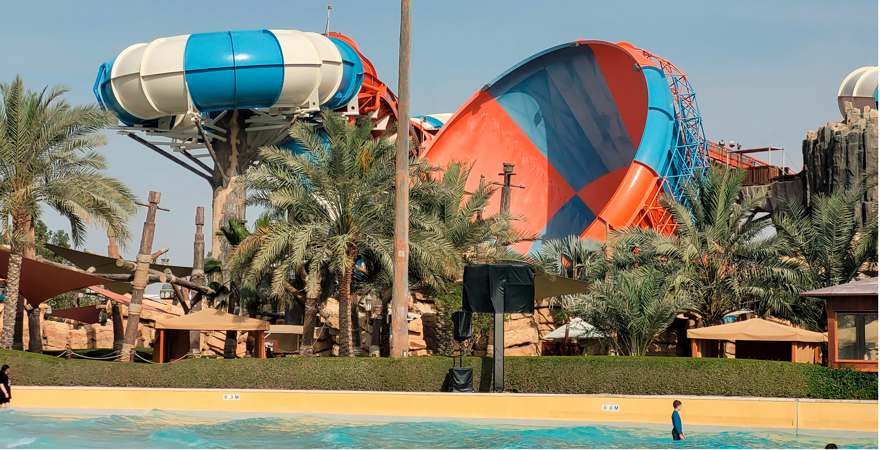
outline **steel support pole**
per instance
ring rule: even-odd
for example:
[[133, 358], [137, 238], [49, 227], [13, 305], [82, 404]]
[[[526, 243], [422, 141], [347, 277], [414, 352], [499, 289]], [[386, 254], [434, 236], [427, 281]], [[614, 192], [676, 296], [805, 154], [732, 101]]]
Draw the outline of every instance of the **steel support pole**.
[[504, 312], [494, 312], [494, 333], [493, 356], [493, 387], [495, 392], [504, 392], [504, 350], [505, 346], [504, 341]]
[[[494, 314], [494, 333], [493, 356], [493, 387], [495, 392], [504, 392], [504, 322], [503, 299], [502, 301], [502, 311], [496, 311]], [[510, 163], [503, 163], [503, 172], [498, 174], [504, 177], [503, 178], [500, 209], [503, 214], [509, 214], [510, 208], [510, 200], [512, 184], [511, 182], [514, 171], [514, 164]]]
[[410, 49], [410, 0], [401, 0], [398, 102], [398, 123], [396, 147], [395, 207], [392, 306], [391, 322], [392, 332], [390, 355], [395, 358], [406, 357], [409, 349], [407, 316], [409, 298], [408, 285], [409, 229], [409, 83]]

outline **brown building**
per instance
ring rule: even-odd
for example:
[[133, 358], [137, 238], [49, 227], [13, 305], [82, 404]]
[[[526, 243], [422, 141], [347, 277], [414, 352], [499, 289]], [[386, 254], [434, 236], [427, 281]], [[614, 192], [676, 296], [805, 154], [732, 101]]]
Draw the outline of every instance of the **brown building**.
[[805, 297], [816, 297], [825, 299], [826, 303], [828, 334], [828, 358], [829, 366], [839, 368], [843, 367], [861, 371], [878, 372], [878, 279], [875, 277], [810, 291], [800, 294]]

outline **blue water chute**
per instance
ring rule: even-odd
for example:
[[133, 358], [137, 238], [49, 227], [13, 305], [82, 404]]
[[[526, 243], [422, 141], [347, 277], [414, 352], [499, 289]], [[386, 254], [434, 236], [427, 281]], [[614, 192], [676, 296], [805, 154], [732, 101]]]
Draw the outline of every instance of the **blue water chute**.
[[364, 75], [364, 68], [358, 53], [347, 43], [337, 38], [331, 37], [327, 37], [338, 49], [342, 58], [343, 72], [339, 87], [334, 95], [323, 106], [330, 109], [337, 109], [346, 105], [350, 100], [356, 96], [362, 86]]
[[185, 76], [191, 99], [199, 111], [206, 112], [232, 109], [263, 108], [273, 105], [280, 96], [284, 79], [284, 66], [281, 48], [274, 34], [267, 30], [251, 30], [192, 34], [188, 38], [184, 55]]
[[104, 109], [112, 111], [119, 119], [123, 123], [128, 126], [143, 124], [144, 120], [136, 117], [128, 113], [119, 103], [113, 93], [110, 77], [110, 74], [114, 60], [101, 64], [93, 88], [93, 92], [99, 105]]

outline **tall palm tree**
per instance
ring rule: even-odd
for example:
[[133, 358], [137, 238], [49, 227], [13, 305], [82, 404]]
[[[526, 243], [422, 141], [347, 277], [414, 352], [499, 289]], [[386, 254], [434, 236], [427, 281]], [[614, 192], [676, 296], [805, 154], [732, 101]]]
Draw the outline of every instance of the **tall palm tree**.
[[720, 323], [724, 315], [737, 309], [752, 307], [770, 294], [779, 295], [781, 290], [792, 292], [797, 289], [800, 274], [797, 263], [783, 257], [786, 244], [772, 233], [770, 215], [759, 211], [760, 200], [743, 198], [740, 193], [744, 173], [737, 171], [711, 169], [704, 178], [685, 186], [683, 202], [667, 198], [664, 202], [673, 215], [676, 227], [673, 250], [682, 267], [673, 280], [677, 288], [688, 292], [693, 301], [692, 312], [698, 314], [705, 325]]
[[[374, 269], [390, 274], [392, 263], [394, 176], [394, 151], [385, 139], [374, 139], [370, 122], [350, 123], [337, 113], [323, 112], [321, 118], [329, 145], [325, 144], [313, 127], [299, 122], [291, 130], [291, 135], [306, 151], [299, 154], [275, 147], [262, 148], [260, 164], [248, 173], [248, 182], [253, 194], [251, 202], [266, 207], [278, 219], [241, 242], [231, 260], [233, 266], [244, 268], [243, 282], [252, 283], [264, 274], [271, 274], [273, 293], [283, 294], [285, 282], [306, 263], [310, 272], [324, 266], [335, 276], [338, 285], [339, 315], [339, 346], [341, 355], [352, 355], [352, 289], [355, 264], [361, 258], [373, 263]], [[443, 237], [436, 219], [411, 207], [410, 258], [439, 268], [450, 267], [455, 256], [453, 248]], [[306, 310], [313, 311], [316, 296], [308, 295]]]
[[58, 87], [35, 92], [26, 89], [21, 78], [17, 77], [12, 83], [0, 85], [0, 214], [4, 225], [11, 217], [11, 225], [4, 230], [11, 244], [13, 254], [9, 265], [7, 309], [16, 314], [5, 314], [1, 347], [12, 347], [14, 329], [16, 343], [22, 342], [20, 335], [23, 305], [19, 298], [19, 287], [22, 257], [34, 257], [35, 221], [40, 217], [41, 207], [47, 206], [69, 220], [74, 245], [83, 243], [87, 223], [92, 222], [111, 232], [123, 243], [128, 237], [127, 219], [134, 211], [134, 196], [122, 182], [103, 173], [107, 166], [105, 159], [94, 150], [106, 141], [99, 131], [110, 123], [108, 115], [95, 106], [71, 106], [60, 97], [67, 91]]
[[[847, 190], [838, 190], [826, 195], [818, 195], [813, 197], [809, 211], [798, 203], [785, 204], [773, 217], [773, 223], [781, 240], [788, 248], [793, 261], [800, 263], [804, 277], [800, 286], [802, 290], [814, 289], [848, 282], [857, 277], [862, 269], [868, 269], [876, 273], [877, 251], [877, 212], [875, 204], [869, 214], [868, 222], [859, 225], [855, 212], [860, 205], [864, 189], [859, 185]], [[793, 320], [820, 329], [824, 318], [822, 301], [817, 299], [802, 299], [795, 295], [790, 300], [789, 314]]]

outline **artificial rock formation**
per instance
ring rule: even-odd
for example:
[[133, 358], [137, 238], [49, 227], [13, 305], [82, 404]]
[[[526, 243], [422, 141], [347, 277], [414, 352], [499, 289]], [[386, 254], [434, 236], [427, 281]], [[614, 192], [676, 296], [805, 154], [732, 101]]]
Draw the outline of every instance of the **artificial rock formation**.
[[[48, 351], [61, 351], [67, 348], [75, 350], [100, 349], [109, 349], [113, 347], [113, 334], [112, 323], [108, 320], [107, 325], [95, 324], [83, 324], [72, 320], [62, 319], [44, 319], [42, 313], [40, 316], [43, 341], [43, 350]], [[155, 330], [152, 326], [154, 320], [161, 316], [178, 316], [183, 314], [182, 308], [169, 302], [150, 301], [148, 305], [152, 308], [142, 310], [141, 319], [138, 329], [138, 335], [136, 347], [149, 347], [155, 337]], [[206, 356], [223, 356], [225, 332], [202, 332], [201, 337], [200, 354]], [[246, 333], [239, 333], [236, 354], [243, 357], [246, 353]], [[26, 349], [29, 341], [28, 325], [25, 320], [23, 340]], [[124, 320], [128, 317], [126, 305], [119, 305]], [[2, 317], [3, 304], [0, 302], [0, 317]], [[42, 304], [41, 309], [46, 310], [47, 304]]]
[[[819, 194], [827, 194], [837, 189], [843, 188], [859, 182], [868, 176], [876, 176], [878, 149], [877, 145], [878, 133], [877, 127], [878, 113], [876, 109], [866, 107], [861, 110], [849, 107], [844, 121], [828, 123], [815, 131], [808, 132], [803, 144], [803, 156], [805, 167], [805, 175], [806, 200], [809, 206], [810, 197]], [[861, 222], [865, 221], [870, 213], [870, 207], [877, 204], [877, 189], [870, 189], [862, 200], [861, 210], [858, 215]]]
[[[511, 356], [528, 356], [541, 354], [541, 338], [556, 327], [547, 301], [538, 301], [534, 314], [510, 314], [505, 322], [505, 354]], [[442, 354], [442, 350], [438, 348], [437, 329], [439, 325], [437, 308], [434, 299], [419, 292], [411, 292], [409, 304], [409, 356], [422, 356]], [[332, 298], [328, 298], [319, 309], [320, 323], [316, 328], [316, 337], [314, 354], [323, 356], [338, 355], [338, 346], [336, 342], [338, 331], [338, 302]], [[369, 352], [372, 329], [367, 313], [360, 301], [352, 304], [358, 305], [361, 342], [360, 351], [365, 353]], [[476, 341], [473, 346], [474, 354], [479, 355], [491, 354], [492, 342], [485, 337]]]

